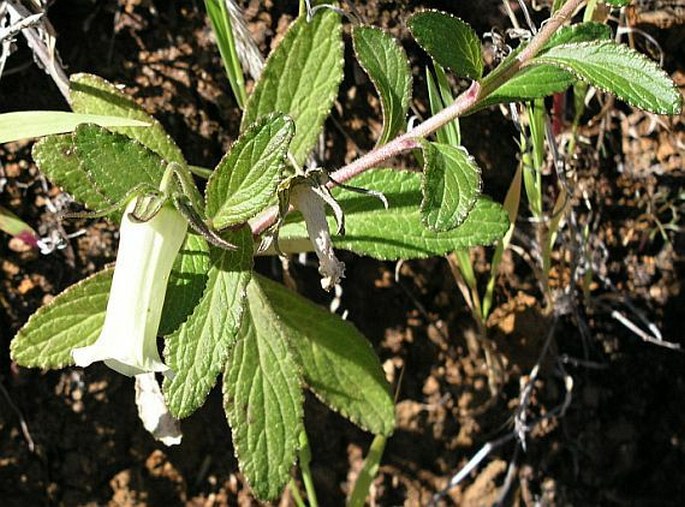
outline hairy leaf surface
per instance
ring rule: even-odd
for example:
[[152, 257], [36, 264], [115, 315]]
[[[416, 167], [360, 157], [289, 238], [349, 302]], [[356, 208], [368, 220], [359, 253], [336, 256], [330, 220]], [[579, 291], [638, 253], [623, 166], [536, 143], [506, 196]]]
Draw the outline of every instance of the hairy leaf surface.
[[210, 263], [205, 290], [199, 302], [187, 320], [172, 334], [166, 338], [164, 354], [166, 363], [174, 374], [173, 378], [164, 378], [163, 390], [171, 413], [178, 418], [186, 417], [201, 406], [223, 368], [230, 348], [234, 344], [243, 313], [246, 287], [251, 275], [252, 261], [252, 236], [248, 227], [224, 234], [223, 238], [239, 247], [237, 252], [210, 247], [209, 259]]
[[378, 28], [367, 26], [358, 26], [353, 29], [353, 40], [355, 52], [360, 65], [364, 68], [375, 87], [380, 98], [383, 115], [383, 128], [376, 145], [381, 145], [386, 143], [406, 127], [406, 117], [409, 105], [412, 81], [410, 69], [407, 56], [400, 44], [389, 34]]
[[302, 164], [316, 142], [335, 99], [343, 74], [343, 55], [342, 28], [339, 15], [329, 10], [324, 10], [316, 14], [310, 22], [303, 15], [291, 25], [282, 41], [269, 57], [261, 77], [247, 102], [242, 121], [242, 131], [262, 116], [275, 112], [284, 113], [294, 120], [297, 129], [289, 149], [298, 164]]
[[612, 93], [633, 106], [658, 114], [679, 114], [682, 106], [682, 98], [675, 84], [665, 72], [653, 61], [626, 46], [609, 41], [566, 44], [554, 47], [534, 59], [532, 63], [544, 63], [558, 66], [571, 72], [579, 78], [605, 91]]
[[221, 161], [209, 179], [206, 192], [206, 212], [214, 227], [220, 230], [247, 221], [265, 208], [273, 199], [285, 166], [285, 157], [294, 132], [294, 124], [289, 118], [281, 114], [273, 113], [261, 118], [244, 132]]
[[123, 92], [111, 83], [98, 76], [82, 73], [70, 76], [70, 102], [73, 110], [78, 113], [82, 113], [123, 117], [148, 123], [148, 127], [114, 127], [110, 129], [138, 141], [168, 161], [185, 164], [185, 160], [180, 150], [158, 121], [137, 104], [133, 98]]
[[[346, 235], [333, 237], [334, 243], [337, 247], [383, 260], [425, 258], [436, 255], [442, 255], [455, 249], [490, 244], [501, 238], [508, 229], [509, 223], [506, 213], [500, 205], [484, 197], [480, 197], [462, 225], [450, 231], [437, 233], [427, 229], [422, 225], [419, 207], [422, 198], [420, 174], [389, 169], [374, 169], [350, 180], [350, 184], [384, 193], [389, 203], [389, 209], [385, 209], [380, 201], [370, 196], [364, 196], [338, 187], [333, 192], [346, 214]], [[283, 251], [295, 252], [312, 250], [300, 213], [293, 213], [279, 233], [279, 243]], [[333, 219], [329, 218], [329, 223], [333, 229]]]
[[395, 424], [394, 403], [380, 363], [371, 345], [352, 324], [279, 284], [258, 275], [253, 278], [248, 291], [248, 297], [253, 298], [253, 285], [258, 285], [262, 297], [266, 298], [291, 344], [303, 372], [304, 379], [311, 391], [325, 404], [362, 428], [374, 433], [388, 435], [393, 431]]
[[200, 236], [193, 233], [188, 233], [176, 259], [170, 275], [158, 334], [164, 336], [173, 333], [189, 316], [202, 297], [207, 281], [207, 275], [210, 265], [208, 243]]
[[75, 348], [89, 346], [96, 341], [104, 323], [106, 309], [114, 268], [107, 268], [68, 288], [33, 314], [11, 342], [10, 349], [12, 359], [22, 366], [56, 369], [75, 364], [70, 352]]
[[464, 147], [438, 143], [424, 142], [422, 146], [424, 158], [423, 198], [421, 204], [421, 211], [422, 221], [425, 226], [434, 231], [449, 231], [462, 224], [475, 204], [481, 190], [481, 177], [480, 168]]
[[483, 71], [483, 64], [481, 44], [477, 35], [468, 23], [450, 14], [434, 10], [425, 10], [412, 15], [407, 22], [409, 28], [413, 36], [422, 48], [440, 65], [451, 70], [460, 77], [467, 77], [477, 80], [481, 78]]
[[290, 479], [290, 471], [296, 459], [300, 434], [303, 430], [303, 398], [299, 368], [289, 347], [288, 340], [278, 318], [258, 285], [251, 283], [248, 287], [248, 307], [240, 331], [240, 338], [232, 349], [226, 366], [223, 385], [225, 410], [232, 433], [234, 446], [240, 467], [256, 495], [263, 500], [276, 498]]
[[131, 189], [142, 184], [147, 184], [155, 188], [159, 187], [164, 171], [164, 163], [160, 156], [142, 144], [122, 134], [115, 133], [96, 125], [84, 124], [77, 127], [73, 135], [76, 154], [94, 187], [112, 204], [118, 203], [130, 193]]

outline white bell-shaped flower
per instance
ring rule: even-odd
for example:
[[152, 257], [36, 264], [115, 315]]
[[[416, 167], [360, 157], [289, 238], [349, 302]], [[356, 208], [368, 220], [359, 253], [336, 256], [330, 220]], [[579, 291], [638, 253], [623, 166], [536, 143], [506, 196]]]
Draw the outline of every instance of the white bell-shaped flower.
[[120, 240], [115, 269], [103, 327], [99, 337], [93, 345], [72, 350], [72, 356], [77, 366], [85, 367], [97, 361], [104, 361], [106, 365], [120, 373], [130, 376], [148, 372], [165, 372], [169, 368], [162, 362], [157, 349], [157, 334], [170, 273], [187, 231], [187, 223], [177, 210], [168, 204], [164, 205], [154, 217], [144, 222], [134, 221], [129, 215], [134, 208], [137, 199], [133, 198], [125, 210], [120, 226]]

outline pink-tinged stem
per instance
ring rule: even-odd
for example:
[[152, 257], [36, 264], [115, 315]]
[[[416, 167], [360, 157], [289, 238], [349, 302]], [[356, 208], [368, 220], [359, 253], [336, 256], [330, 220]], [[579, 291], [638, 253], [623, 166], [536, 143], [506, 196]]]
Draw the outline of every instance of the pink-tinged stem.
[[433, 133], [446, 124], [460, 116], [473, 107], [478, 99], [480, 88], [480, 84], [474, 80], [469, 88], [456, 99], [453, 103], [413, 129], [390, 142], [366, 154], [331, 174], [331, 178], [336, 182], [343, 183], [356, 176], [404, 152], [420, 147], [419, 141]]

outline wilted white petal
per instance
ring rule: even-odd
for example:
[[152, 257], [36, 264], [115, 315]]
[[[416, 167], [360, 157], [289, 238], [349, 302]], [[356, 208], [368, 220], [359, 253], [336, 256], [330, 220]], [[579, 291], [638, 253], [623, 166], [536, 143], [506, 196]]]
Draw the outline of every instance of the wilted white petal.
[[168, 446], [181, 444], [182, 434], [179, 421], [170, 414], [158, 382], [154, 373], [143, 373], [135, 376], [135, 401], [138, 408], [138, 414], [146, 430], [157, 440]]
[[338, 260], [335, 254], [325, 213], [325, 202], [307, 185], [297, 185], [291, 190], [290, 199], [292, 204], [301, 212], [304, 217], [309, 237], [319, 260], [319, 272], [322, 276], [321, 285], [325, 290], [329, 290], [341, 281], [339, 280], [344, 277], [345, 264]]
[[76, 365], [85, 367], [97, 361], [104, 361], [106, 365], [122, 374], [130, 376], [147, 372], [165, 372], [169, 368], [162, 362], [157, 349], [156, 339], [169, 276], [177, 254], [184, 240], [187, 229], [187, 221], [173, 208], [166, 205], [151, 219], [146, 222], [137, 222], [130, 219], [129, 214], [134, 208], [137, 199], [133, 199], [124, 212], [120, 230], [120, 240], [113, 280], [109, 296], [104, 324], [100, 336], [93, 345], [72, 350]]

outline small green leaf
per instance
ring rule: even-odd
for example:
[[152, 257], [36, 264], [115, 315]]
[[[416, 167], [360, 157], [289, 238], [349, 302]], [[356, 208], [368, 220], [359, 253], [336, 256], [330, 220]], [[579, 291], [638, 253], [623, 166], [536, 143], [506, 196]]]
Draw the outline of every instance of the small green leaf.
[[207, 274], [210, 266], [209, 259], [209, 248], [207, 242], [198, 234], [188, 233], [183, 246], [182, 246], [176, 259], [169, 280], [158, 334], [164, 336], [173, 333], [189, 316], [202, 297], [207, 281]]
[[[427, 229], [422, 225], [419, 207], [422, 198], [420, 174], [390, 169], [374, 169], [350, 180], [349, 184], [384, 193], [389, 203], [388, 210], [377, 199], [338, 188], [332, 192], [346, 213], [346, 232], [344, 236], [334, 236], [335, 246], [363, 255], [367, 255], [382, 260], [413, 259], [441, 255], [459, 248], [490, 244], [501, 238], [510, 227], [507, 215], [500, 205], [481, 196], [462, 225], [450, 231], [437, 233]], [[300, 213], [293, 213], [279, 233], [279, 245], [284, 252], [310, 251], [311, 247]], [[334, 228], [333, 218], [329, 216], [329, 225]]]
[[343, 55], [342, 28], [339, 15], [328, 9], [315, 15], [310, 22], [303, 15], [291, 25], [282, 41], [269, 57], [263, 72], [247, 103], [242, 122], [242, 131], [262, 116], [274, 112], [279, 112], [289, 115], [294, 121], [297, 129], [289, 149], [298, 164], [302, 164], [316, 142], [335, 99], [343, 74]]
[[390, 435], [395, 427], [394, 403], [380, 363], [370, 344], [352, 324], [279, 284], [256, 274], [248, 288], [248, 297], [252, 299], [254, 291], [253, 286], [258, 284], [262, 297], [266, 297], [292, 345], [302, 369], [304, 378], [310, 390], [325, 404], [362, 428], [376, 434]]
[[112, 132], [96, 125], [84, 124], [77, 127], [73, 135], [77, 158], [82, 162], [91, 182], [98, 191], [102, 195], [112, 204], [120, 202], [136, 185], [147, 184], [158, 188], [164, 172], [164, 164], [161, 158], [155, 153], [142, 144], [124, 135]]
[[107, 268], [68, 288], [33, 314], [11, 342], [10, 349], [12, 359], [22, 366], [55, 369], [74, 364], [71, 353], [74, 348], [89, 346], [96, 341], [103, 325], [110, 287], [112, 282], [113, 268]]
[[517, 102], [546, 97], [566, 90], [575, 80], [574, 75], [564, 69], [548, 65], [537, 66], [524, 68], [489, 95], [477, 105], [479, 109], [500, 103]]
[[180, 150], [158, 121], [151, 116], [129, 96], [122, 92], [115, 86], [100, 77], [89, 74], [80, 73], [70, 76], [70, 102], [73, 110], [78, 113], [125, 117], [134, 120], [141, 121], [151, 126], [145, 128], [135, 127], [121, 127], [111, 128], [111, 130], [125, 135], [140, 142], [169, 162], [173, 161], [185, 165], [185, 160]]
[[680, 113], [682, 106], [682, 98], [676, 85], [658, 65], [644, 56], [626, 46], [609, 41], [578, 43], [557, 46], [532, 60], [533, 65], [539, 63], [555, 65], [571, 72], [581, 79], [600, 89], [614, 94], [621, 99], [634, 106], [653, 113], [674, 115]]
[[421, 204], [421, 211], [422, 221], [425, 226], [434, 231], [449, 231], [462, 224], [475, 204], [481, 190], [481, 178], [480, 169], [474, 160], [463, 147], [437, 143], [423, 142], [422, 146], [424, 158], [424, 175], [422, 188], [423, 198]]
[[612, 36], [612, 32], [610, 27], [603, 23], [589, 21], [562, 27], [557, 31], [543, 47], [540, 53], [544, 53], [553, 47], [565, 44], [596, 41], [599, 40], [609, 40]]
[[467, 77], [478, 80], [482, 77], [483, 65], [481, 43], [475, 31], [464, 21], [450, 14], [433, 10], [425, 10], [412, 15], [407, 22], [409, 28], [413, 36], [422, 48], [440, 65], [451, 70], [460, 77]]
[[25, 111], [0, 114], [0, 143], [20, 140], [24, 139], [71, 132], [81, 123], [94, 123], [103, 127], [147, 127], [149, 123], [137, 120], [112, 116], [103, 116], [88, 114], [80, 114], [62, 111]]
[[221, 161], [208, 181], [206, 192], [206, 212], [214, 227], [220, 230], [247, 221], [265, 208], [273, 199], [284, 168], [287, 151], [294, 132], [294, 124], [289, 118], [281, 114], [273, 113], [261, 118], [244, 132]]
[[230, 348], [234, 343], [243, 313], [246, 286], [250, 278], [252, 265], [253, 241], [249, 228], [244, 227], [238, 230], [223, 234], [224, 239], [237, 246], [238, 250], [232, 251], [211, 247], [209, 257], [210, 265], [205, 289], [202, 297], [187, 320], [171, 335], [166, 337], [164, 355], [166, 363], [174, 374], [173, 379], [165, 378], [163, 389], [170, 411], [177, 418], [185, 417], [201, 406], [223, 368]]
[[602, 0], [607, 4], [616, 7], [622, 7], [627, 6], [630, 4], [631, 0]]
[[102, 210], [111, 205], [110, 201], [101, 193], [90, 180], [86, 171], [77, 155], [74, 141], [72, 135], [47, 136], [33, 145], [32, 155], [39, 169], [54, 183], [72, 195], [78, 202], [83, 203], [89, 210]]
[[277, 316], [273, 311], [258, 285], [251, 283], [248, 287], [248, 308], [240, 332], [240, 338], [232, 350], [226, 366], [223, 385], [225, 410], [232, 433], [233, 443], [240, 468], [257, 497], [263, 500], [275, 499], [290, 479], [290, 472], [295, 461], [301, 432], [303, 431], [303, 398], [299, 370]]
[[392, 36], [381, 29], [369, 26], [358, 26], [353, 29], [353, 41], [355, 53], [360, 64], [367, 73], [375, 87], [380, 98], [383, 115], [383, 129], [376, 145], [384, 144], [394, 137], [406, 127], [406, 117], [409, 105], [412, 84], [411, 71], [406, 54], [401, 46]]

